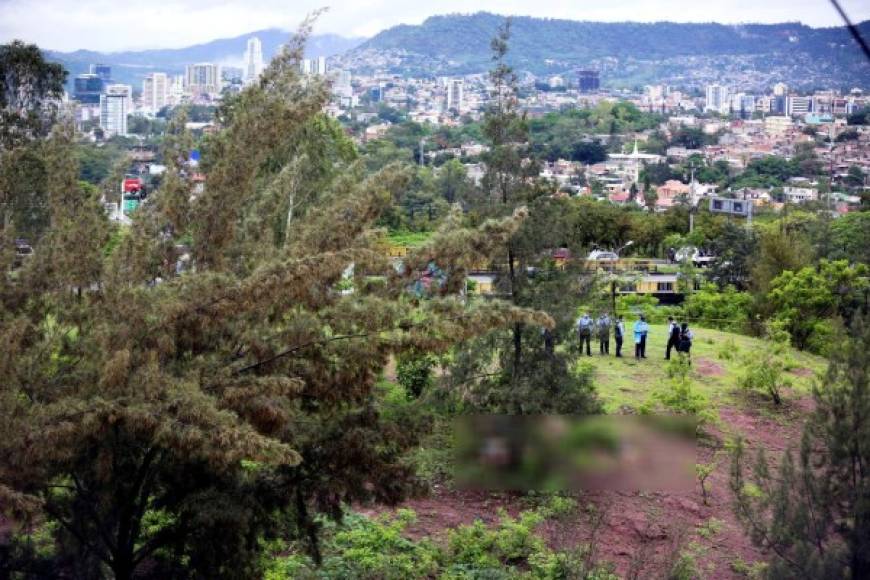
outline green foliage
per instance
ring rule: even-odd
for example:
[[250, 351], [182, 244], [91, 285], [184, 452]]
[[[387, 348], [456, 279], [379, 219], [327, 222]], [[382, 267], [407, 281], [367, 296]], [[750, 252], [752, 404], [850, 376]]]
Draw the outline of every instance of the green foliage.
[[405, 537], [407, 527], [415, 522], [416, 516], [413, 511], [402, 509], [394, 514], [369, 518], [355, 514], [349, 514], [324, 545], [325, 557], [321, 568], [316, 568], [311, 560], [299, 554], [277, 556], [269, 565], [265, 577], [269, 580], [282, 580], [286, 578], [440, 578], [449, 579], [490, 578], [552, 580], [566, 578], [612, 580], [616, 578], [608, 567], [599, 566], [592, 562], [588, 551], [560, 552], [549, 549], [536, 531], [545, 519], [535, 511], [522, 512], [515, 518], [502, 511], [495, 525], [489, 526], [479, 520], [450, 530], [444, 546], [426, 540], [414, 541]]
[[692, 416], [697, 419], [699, 427], [717, 419], [717, 414], [713, 408], [708, 397], [694, 386], [689, 375], [691, 369], [688, 359], [681, 355], [668, 362], [667, 370], [669, 379], [668, 383], [656, 386], [653, 390], [649, 398], [640, 408], [641, 412], [647, 414], [661, 411]]
[[783, 375], [786, 370], [786, 363], [783, 357], [789, 345], [789, 334], [778, 325], [774, 323], [768, 325], [767, 338], [768, 342], [765, 348], [753, 351], [747, 355], [742, 376], [738, 379], [738, 383], [741, 388], [759, 393], [769, 397], [778, 405], [782, 403], [782, 390], [791, 386], [791, 381]]
[[752, 296], [747, 293], [739, 292], [732, 286], [727, 286], [721, 291], [712, 284], [704, 284], [701, 289], [688, 295], [683, 305], [683, 310], [686, 318], [700, 326], [711, 328], [716, 328], [733, 332], [739, 332], [744, 331], [752, 302]]
[[40, 48], [33, 44], [26, 44], [18, 39], [10, 43], [0, 45], [0, 77], [2, 81], [0, 91], [0, 152], [14, 148], [46, 135], [50, 129], [56, 115], [59, 101], [63, 95], [67, 72], [60, 64], [47, 61]]
[[863, 264], [851, 265], [844, 260], [831, 262], [823, 259], [817, 267], [807, 267], [796, 272], [786, 271], [772, 281], [767, 298], [773, 309], [773, 319], [788, 331], [795, 346], [801, 350], [808, 349], [818, 352], [825, 352], [830, 333], [830, 320], [837, 316], [848, 322], [862, 303], [865, 291], [870, 285], [867, 276], [867, 266]]
[[777, 471], [773, 473], [761, 448], [753, 466], [747, 468], [745, 443], [739, 439], [733, 450], [730, 486], [735, 499], [735, 512], [755, 543], [770, 555], [768, 577], [843, 577], [860, 578], [870, 574], [870, 552], [867, 545], [870, 532], [869, 502], [870, 476], [864, 468], [870, 458], [870, 448], [866, 444], [870, 437], [870, 387], [868, 382], [870, 337], [870, 327], [866, 316], [855, 318], [849, 338], [835, 350], [826, 376], [814, 389], [815, 409], [804, 429], [797, 455], [791, 449], [784, 455]]
[[430, 389], [433, 383], [432, 368], [436, 362], [434, 357], [426, 354], [420, 355], [402, 356], [397, 363], [397, 380], [412, 397], [419, 397], [426, 391]]

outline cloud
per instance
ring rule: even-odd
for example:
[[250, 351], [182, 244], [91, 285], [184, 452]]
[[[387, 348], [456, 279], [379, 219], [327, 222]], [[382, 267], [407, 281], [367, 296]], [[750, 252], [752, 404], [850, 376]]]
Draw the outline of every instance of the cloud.
[[[104, 0], [0, 0], [0, 41], [21, 38], [47, 48], [66, 50], [84, 48], [103, 51], [135, 48], [180, 47], [266, 28], [294, 29], [306, 14], [322, 6], [325, 0], [256, 0], [169, 0], [145, 3], [126, 3]], [[610, 0], [606, 2], [566, 2], [562, 0], [478, 0], [472, 4], [465, 0], [440, 0], [436, 2], [417, 2], [405, 0], [334, 0], [329, 11], [317, 22], [316, 33], [328, 32], [349, 36], [370, 36], [385, 28], [401, 23], [418, 24], [430, 15], [485, 10], [498, 13], [581, 20], [630, 21], [763, 22], [801, 21], [816, 26], [841, 25], [837, 15], [825, 0], [732, 0], [716, 3], [703, 3], [696, 0]], [[865, 0], [844, 0], [844, 7], [855, 22], [870, 18], [870, 4]]]

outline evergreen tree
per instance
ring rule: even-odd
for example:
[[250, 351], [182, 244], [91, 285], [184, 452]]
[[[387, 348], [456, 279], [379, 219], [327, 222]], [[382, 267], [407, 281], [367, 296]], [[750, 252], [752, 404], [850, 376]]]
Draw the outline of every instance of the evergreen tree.
[[866, 356], [870, 345], [870, 320], [865, 316], [855, 321], [850, 339], [836, 351], [824, 380], [814, 388], [815, 409], [804, 430], [797, 458], [791, 451], [786, 453], [777, 472], [773, 474], [761, 449], [751, 473], [746, 473], [746, 451], [742, 442], [738, 442], [733, 457], [731, 484], [735, 499], [735, 512], [757, 545], [774, 554], [767, 574], [773, 578], [870, 578], [870, 381], [870, 359]]
[[[190, 196], [186, 138], [173, 129], [166, 148], [169, 176], [102, 260], [104, 217], [93, 193], [78, 186], [69, 125], [58, 126], [50, 142], [51, 246], [22, 277], [4, 274], [0, 334], [0, 505], [15, 521], [44, 527], [56, 542], [49, 550], [33, 550], [34, 526], [26, 526], [0, 553], [0, 575], [48, 573], [75, 577], [260, 578], [262, 540], [277, 536], [307, 541], [317, 559], [318, 514], [339, 518], [344, 505], [367, 501], [396, 502], [415, 488], [408, 456], [426, 425], [415, 405], [386, 402], [376, 385], [389, 359], [408, 353], [443, 353], [459, 342], [516, 322], [548, 325], [548, 317], [503, 302], [469, 303], [460, 297], [466, 271], [516, 232], [524, 215], [508, 216], [469, 230], [450, 218], [431, 244], [419, 249], [400, 273], [378, 249], [372, 228], [392, 199], [408, 182], [407, 172], [392, 166], [366, 178], [351, 145], [320, 114], [328, 95], [317, 83], [306, 83], [297, 72], [310, 22], [260, 79], [220, 112], [221, 130], [204, 148], [205, 190]], [[419, 281], [422, 260], [446, 271], [445, 284], [423, 300], [407, 291]], [[177, 245], [192, 238], [193, 258], [189, 269], [176, 269]], [[352, 292], [341, 291], [351, 270]]]
[[581, 414], [598, 410], [590, 375], [571, 374], [565, 355], [547, 345], [571, 337], [576, 306], [587, 287], [582, 271], [576, 261], [565, 270], [558, 269], [550, 256], [552, 250], [565, 246], [565, 238], [552, 224], [561, 206], [551, 185], [537, 179], [538, 167], [530, 152], [528, 123], [524, 113], [519, 110], [517, 77], [507, 62], [510, 23], [508, 19], [491, 42], [494, 66], [490, 74], [493, 95], [482, 128], [491, 148], [483, 157], [486, 168], [478, 198], [472, 205], [478, 216], [504, 216], [516, 211], [529, 215], [518, 231], [507, 239], [504, 247], [490, 267], [497, 272], [496, 286], [500, 294], [516, 306], [532, 308], [546, 312], [554, 322], [543, 325], [528, 326], [521, 321], [515, 323], [508, 336], [501, 330], [460, 349], [450, 376], [451, 383], [473, 409], [510, 413], [538, 413], [555, 412]]

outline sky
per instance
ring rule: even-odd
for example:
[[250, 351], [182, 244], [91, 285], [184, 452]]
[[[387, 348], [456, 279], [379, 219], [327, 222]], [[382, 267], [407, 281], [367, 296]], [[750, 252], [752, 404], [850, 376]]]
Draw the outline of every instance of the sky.
[[[370, 36], [395, 24], [418, 24], [431, 15], [483, 10], [501, 14], [597, 21], [636, 21], [719, 22], [723, 23], [799, 21], [812, 26], [838, 26], [842, 23], [828, 0], [721, 0], [717, 2], [703, 2], [696, 0], [528, 0], [348, 0], [322, 0], [157, 0], [126, 2], [119, 0], [0, 0], [0, 43], [16, 38], [36, 43], [46, 49], [69, 51], [82, 48], [103, 51], [151, 48], [175, 48], [274, 27], [293, 30], [307, 13], [325, 5], [330, 9], [316, 24], [315, 33], [335, 33], [344, 36]], [[870, 0], [841, 0], [841, 4], [854, 22], [870, 19]]]

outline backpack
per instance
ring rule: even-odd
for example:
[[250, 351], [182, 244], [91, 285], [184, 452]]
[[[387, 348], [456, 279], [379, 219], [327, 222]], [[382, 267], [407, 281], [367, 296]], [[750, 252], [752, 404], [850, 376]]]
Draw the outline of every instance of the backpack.
[[680, 332], [678, 347], [678, 351], [683, 352], [689, 352], [692, 342], [689, 329], [687, 329], [685, 333]]

